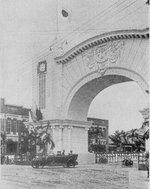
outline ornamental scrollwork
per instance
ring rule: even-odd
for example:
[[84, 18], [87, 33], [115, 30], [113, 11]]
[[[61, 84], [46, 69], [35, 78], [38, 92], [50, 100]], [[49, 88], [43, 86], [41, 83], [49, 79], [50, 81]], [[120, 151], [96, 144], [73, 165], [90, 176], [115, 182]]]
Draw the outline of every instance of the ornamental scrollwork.
[[90, 68], [88, 69], [93, 69], [93, 68], [97, 69], [97, 70], [101, 77], [102, 76], [104, 75], [108, 67], [112, 64], [116, 63], [119, 58], [120, 58], [121, 52], [122, 49], [124, 45], [124, 41], [120, 40], [116, 40], [118, 41], [113, 41], [99, 45], [90, 50], [84, 52], [83, 56], [83, 60], [87, 63], [85, 64]]

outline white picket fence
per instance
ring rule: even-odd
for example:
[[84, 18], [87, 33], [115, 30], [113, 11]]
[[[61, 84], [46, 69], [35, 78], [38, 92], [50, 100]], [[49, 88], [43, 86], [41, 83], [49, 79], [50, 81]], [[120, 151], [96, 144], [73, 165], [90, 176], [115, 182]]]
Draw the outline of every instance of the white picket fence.
[[136, 163], [136, 162], [138, 163], [139, 156], [141, 159], [144, 159], [144, 155], [141, 153], [142, 154], [136, 153], [132, 153], [128, 154], [124, 153], [117, 153], [113, 154], [109, 153], [111, 154], [107, 153], [103, 153], [105, 154], [95, 154], [95, 162], [97, 163], [101, 163], [105, 162], [103, 161], [104, 159], [107, 160], [107, 163], [118, 163], [123, 161], [124, 159], [129, 158], [134, 162]]

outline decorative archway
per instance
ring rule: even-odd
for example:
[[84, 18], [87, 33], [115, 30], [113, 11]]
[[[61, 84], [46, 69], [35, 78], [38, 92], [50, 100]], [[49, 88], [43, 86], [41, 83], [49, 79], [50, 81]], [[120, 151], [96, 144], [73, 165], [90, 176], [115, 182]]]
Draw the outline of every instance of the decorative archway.
[[[83, 86], [91, 82], [95, 79], [101, 78], [102, 83], [100, 84], [104, 86], [94, 91], [100, 91], [114, 83], [111, 82], [105, 86], [105, 82], [109, 82], [108, 81], [108, 76], [110, 77], [114, 76], [119, 78], [119, 76], [125, 77], [127, 80], [131, 80], [137, 82], [140, 87], [145, 91], [148, 91], [149, 87], [148, 82], [149, 78], [148, 67], [148, 47], [149, 29], [145, 29], [141, 30], [123, 30], [106, 33], [96, 36], [85, 41], [70, 50], [63, 55], [55, 58], [58, 67], [60, 67], [61, 75], [60, 79], [61, 81], [59, 86], [62, 94], [61, 99], [60, 111], [62, 111], [62, 117], [66, 119], [85, 120], [85, 116], [81, 117], [75, 116], [79, 108], [75, 108], [75, 104], [80, 101], [81, 105], [84, 100], [79, 101], [79, 97], [77, 99], [77, 92], [79, 96], [79, 93], [80, 87], [83, 91]], [[95, 92], [86, 105], [83, 106], [88, 106], [91, 101], [95, 96], [98, 92]], [[105, 81], [106, 75], [107, 77], [106, 81]], [[118, 80], [117, 82], [123, 82]]]
[[[87, 122], [87, 115], [90, 104], [96, 95], [104, 89], [112, 85], [123, 82], [133, 81], [137, 82], [144, 92], [149, 90], [149, 84], [148, 86], [149, 79], [148, 61], [149, 57], [149, 44], [148, 40], [149, 36], [149, 31], [147, 28], [140, 30], [122, 30], [101, 34], [82, 42], [73, 48], [62, 54], [58, 57], [54, 57], [55, 53], [51, 54], [46, 60], [47, 65], [46, 74], [47, 89], [46, 90], [46, 108], [42, 110], [45, 118], [49, 121], [52, 131], [55, 144], [55, 151], [60, 151], [64, 150], [68, 152], [71, 150], [76, 153], [86, 154], [88, 149], [88, 129], [91, 125], [91, 123]], [[37, 71], [37, 66], [35, 70]], [[44, 125], [44, 120], [42, 124]]]

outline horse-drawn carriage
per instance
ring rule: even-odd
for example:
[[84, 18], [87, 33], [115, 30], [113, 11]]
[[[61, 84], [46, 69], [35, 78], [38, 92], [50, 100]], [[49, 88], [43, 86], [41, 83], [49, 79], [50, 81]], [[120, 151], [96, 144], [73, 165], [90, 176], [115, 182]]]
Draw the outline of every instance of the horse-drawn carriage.
[[38, 156], [33, 159], [31, 163], [31, 166], [34, 168], [43, 168], [45, 166], [57, 166], [70, 167], [74, 167], [78, 164], [77, 160], [78, 154], [70, 154], [68, 155], [53, 155], [41, 157], [38, 157]]

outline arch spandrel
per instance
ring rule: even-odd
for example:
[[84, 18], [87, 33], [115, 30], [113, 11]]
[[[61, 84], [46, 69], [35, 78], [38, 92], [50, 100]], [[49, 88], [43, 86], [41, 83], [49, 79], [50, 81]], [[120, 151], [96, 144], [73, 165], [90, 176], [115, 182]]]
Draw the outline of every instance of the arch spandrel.
[[[97, 43], [91, 42], [93, 45], [81, 52], [78, 46], [78, 53], [73, 57], [69, 59], [65, 62], [65, 56], [61, 59], [62, 67], [62, 87], [63, 99], [62, 97], [63, 117], [66, 118], [70, 118], [68, 113], [70, 106], [71, 101], [78, 90], [84, 85], [94, 79], [108, 75], [116, 75], [123, 76], [131, 80], [135, 81], [141, 86], [143, 90], [148, 90], [148, 37], [149, 35], [147, 34], [148, 30], [144, 30], [140, 33], [136, 33], [134, 35], [129, 32], [129, 38], [127, 34], [125, 36], [121, 35], [121, 38], [110, 37], [106, 37], [106, 40], [99, 44]], [[68, 54], [68, 58], [72, 56]]]
[[102, 44], [110, 41], [122, 39], [130, 39], [137, 38], [135, 39], [142, 38], [149, 38], [149, 28], [146, 28], [138, 30], [140, 29], [124, 30], [119, 30], [108, 32], [103, 33], [99, 35], [97, 35], [82, 42], [78, 44], [66, 52], [64, 54], [63, 51], [60, 53], [58, 53], [60, 48], [57, 48], [57, 53], [55, 57], [55, 61], [58, 63], [64, 63], [68, 62], [78, 55], [79, 54], [80, 54], [88, 49], [89, 49], [100, 44]]

